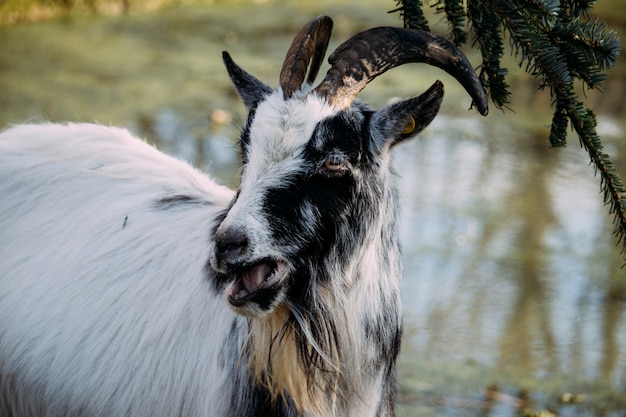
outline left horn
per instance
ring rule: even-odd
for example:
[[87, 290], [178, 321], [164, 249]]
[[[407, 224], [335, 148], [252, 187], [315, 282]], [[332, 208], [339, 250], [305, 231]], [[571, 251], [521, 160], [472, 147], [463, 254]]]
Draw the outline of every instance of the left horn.
[[320, 16], [308, 22], [295, 37], [286, 55], [280, 75], [280, 85], [283, 91], [284, 98], [287, 99], [291, 97], [293, 93], [301, 88], [303, 84], [307, 70], [310, 65], [307, 81], [309, 84], [314, 81], [324, 57], [331, 34], [333, 23], [331, 18], [326, 16]]
[[329, 58], [330, 68], [325, 78], [313, 91], [325, 98], [335, 107], [341, 109], [349, 107], [351, 103], [371, 80], [390, 69], [403, 64], [422, 62], [441, 68], [459, 81], [470, 95], [482, 116], [488, 113], [487, 96], [472, 66], [463, 53], [453, 44], [443, 38], [421, 30], [389, 27], [378, 27], [358, 33], [338, 47]]

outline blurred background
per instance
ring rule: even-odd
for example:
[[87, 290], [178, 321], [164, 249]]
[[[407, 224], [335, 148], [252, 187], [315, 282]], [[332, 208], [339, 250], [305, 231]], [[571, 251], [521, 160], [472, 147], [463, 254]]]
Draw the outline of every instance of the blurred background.
[[[377, 108], [394, 98], [419, 94], [439, 78], [446, 84], [446, 95], [440, 116], [418, 138], [397, 148], [395, 158], [401, 181], [403, 215], [401, 229], [405, 260], [404, 293], [406, 331], [400, 365], [399, 416], [565, 416], [626, 417], [626, 271], [612, 232], [612, 219], [602, 201], [599, 180], [574, 135], [565, 149], [549, 149], [548, 136], [552, 112], [548, 92], [537, 91], [533, 80], [517, 68], [517, 58], [508, 56], [509, 82], [513, 87], [511, 108], [503, 111], [493, 108], [485, 119], [471, 109], [469, 96], [446, 74], [422, 64], [406, 65], [377, 78], [360, 97]], [[22, 122], [81, 121], [124, 126], [166, 152], [194, 163], [221, 182], [236, 186], [239, 163], [235, 138], [245, 114], [220, 60], [225, 48], [241, 66], [274, 87], [291, 38], [308, 19], [320, 14], [330, 15], [336, 23], [330, 49], [359, 30], [374, 26], [402, 24], [393, 0], [364, 0], [357, 3], [344, 0], [0, 0], [0, 127]], [[598, 116], [598, 131], [622, 178], [626, 178], [625, 114], [626, 110], [626, 74], [623, 56], [610, 72], [602, 94], [577, 89]], [[599, 0], [593, 13], [622, 35], [626, 29], [626, 0]], [[427, 7], [432, 30], [445, 36], [448, 29], [442, 17]], [[464, 49], [475, 66], [480, 65], [480, 57], [469, 46]]]

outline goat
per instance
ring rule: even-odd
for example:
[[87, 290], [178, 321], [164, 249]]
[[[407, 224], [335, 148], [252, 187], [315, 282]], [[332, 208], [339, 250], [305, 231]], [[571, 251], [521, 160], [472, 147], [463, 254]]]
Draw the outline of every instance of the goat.
[[91, 124], [47, 124], [15, 126], [0, 134], [0, 414], [4, 417], [216, 417], [229, 416], [394, 417], [395, 367], [402, 331], [400, 287], [401, 261], [397, 230], [398, 200], [390, 154], [393, 147], [424, 129], [438, 113], [444, 90], [439, 80], [422, 95], [389, 104], [376, 112], [355, 98], [370, 80], [392, 68], [409, 62], [427, 62], [453, 75], [467, 89], [480, 113], [487, 114], [486, 94], [466, 57], [447, 40], [419, 30], [381, 27], [361, 32], [340, 45], [329, 58], [331, 66], [321, 83], [312, 88], [331, 35], [332, 19], [322, 16], [307, 22], [290, 46], [275, 90], [242, 69], [224, 52], [225, 67], [248, 112], [239, 140], [242, 159], [241, 181], [236, 192], [221, 186], [183, 162], [164, 154], [121, 129]]

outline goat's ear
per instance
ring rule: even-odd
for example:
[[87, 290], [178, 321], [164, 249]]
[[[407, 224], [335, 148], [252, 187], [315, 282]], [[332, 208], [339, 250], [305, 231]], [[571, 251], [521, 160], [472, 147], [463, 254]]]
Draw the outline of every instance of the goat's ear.
[[224, 51], [222, 54], [223, 60], [229, 75], [239, 95], [243, 101], [248, 111], [256, 107], [257, 104], [274, 91], [271, 88], [241, 68], [233, 61], [228, 52]]
[[427, 91], [419, 96], [393, 103], [374, 113], [371, 123], [372, 137], [381, 142], [377, 144], [381, 150], [387, 147], [391, 147], [405, 140], [415, 136], [430, 124], [439, 111], [443, 96], [443, 85], [440, 81], [436, 81]]

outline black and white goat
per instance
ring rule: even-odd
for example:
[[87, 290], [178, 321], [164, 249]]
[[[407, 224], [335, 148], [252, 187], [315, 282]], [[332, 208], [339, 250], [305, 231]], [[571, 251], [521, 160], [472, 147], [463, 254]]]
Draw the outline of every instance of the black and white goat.
[[312, 88], [330, 36], [332, 21], [325, 16], [310, 21], [294, 40], [282, 68], [279, 88], [275, 91], [237, 66], [226, 52], [223, 57], [229, 74], [249, 113], [240, 138], [243, 167], [238, 191], [223, 188], [186, 164], [161, 153], [123, 130], [89, 124], [15, 126], [0, 135], [0, 416], [5, 417], [103, 417], [394, 416], [395, 364], [401, 338], [400, 259], [397, 232], [398, 204], [389, 150], [419, 132], [436, 116], [444, 91], [439, 81], [421, 96], [399, 101], [376, 112], [354, 99], [370, 80], [389, 69], [408, 62], [426, 62], [449, 72], [465, 86], [482, 115], [487, 113], [486, 96], [469, 62], [451, 43], [423, 31], [378, 27], [358, 34], [334, 50], [325, 80]]

